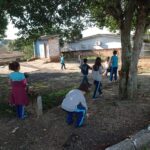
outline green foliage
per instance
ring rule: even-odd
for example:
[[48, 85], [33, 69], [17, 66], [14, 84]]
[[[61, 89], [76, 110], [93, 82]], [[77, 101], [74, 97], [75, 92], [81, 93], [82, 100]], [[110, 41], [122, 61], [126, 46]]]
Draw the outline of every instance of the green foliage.
[[6, 37], [5, 36], [5, 30], [6, 32], [8, 22], [5, 14], [1, 9], [0, 12], [0, 38]]
[[0, 118], [3, 117], [10, 117], [15, 116], [16, 112], [15, 113], [15, 108], [11, 106], [6, 103], [0, 103]]
[[15, 51], [20, 51], [24, 53], [24, 58], [27, 59], [31, 58], [33, 55], [34, 50], [33, 49], [33, 45], [32, 41], [28, 40], [30, 39], [25, 39], [22, 38], [15, 40], [11, 42], [10, 41], [9, 48], [10, 50]]
[[0, 117], [10, 117], [15, 115], [15, 111], [13, 107], [8, 104], [9, 91], [8, 78], [0, 77]]
[[11, 7], [10, 7], [6, 10], [15, 26], [20, 29], [19, 34], [24, 36], [25, 38], [29, 37], [32, 39], [36, 39], [39, 35], [52, 34], [60, 34], [64, 36], [67, 35], [66, 38], [76, 39], [76, 37], [79, 38], [81, 34], [77, 34], [83, 29], [82, 21], [82, 17], [84, 13], [85, 7], [84, 3], [79, 0], [75, 1], [73, 0], [69, 1], [59, 0], [60, 1], [51, 0], [50, 2], [46, 0], [38, 0], [40, 1], [31, 0], [21, 1], [23, 0], [18, 0], [13, 3], [11, 3]]
[[15, 0], [10, 1], [8, 0], [1, 0], [0, 2], [1, 14], [0, 18], [2, 18], [0, 24], [4, 26], [1, 26], [1, 31], [5, 30], [6, 21], [7, 19], [6, 15], [10, 17], [12, 21], [19, 30], [19, 34], [25, 38], [29, 38], [34, 40], [41, 35], [50, 34], [59, 34], [67, 40], [72, 41], [70, 40], [75, 40], [81, 38], [81, 30], [89, 24], [89, 20], [95, 23], [100, 27], [104, 26], [109, 27], [111, 31], [122, 28], [121, 24], [126, 21], [132, 20], [132, 26], [136, 27], [137, 19], [140, 9], [140, 7], [144, 6], [147, 14], [147, 21], [145, 27], [149, 27], [150, 17], [149, 13], [150, 5], [148, 0], [143, 1], [137, 0], [130, 1], [126, 0], [121, 1], [119, 0], [97, 0], [93, 1], [85, 0], [58, 0], [60, 1], [51, 0], [50, 2], [46, 0], [37, 0], [39, 1], [32, 0], [28, 0], [24, 1], [20, 0], [15, 1]]
[[43, 109], [46, 110], [50, 108], [56, 107], [56, 106], [60, 105], [62, 101], [65, 96], [72, 88], [67, 88], [62, 90], [56, 91], [51, 92], [53, 93], [47, 93], [42, 95], [43, 105]]
[[31, 44], [23, 46], [23, 50], [24, 56], [25, 59], [29, 59], [33, 57], [34, 50], [33, 49], [33, 44]]
[[146, 43], [150, 43], [150, 39], [144, 39], [143, 41]]
[[0, 103], [6, 103], [8, 100], [9, 91], [8, 82], [8, 78], [4, 77], [0, 77]]
[[140, 150], [149, 150], [149, 146], [145, 146]]
[[90, 61], [96, 62], [95, 61], [95, 59], [98, 57], [100, 57], [102, 61], [102, 62], [106, 60], [106, 57], [102, 55], [98, 56], [87, 56], [86, 58]]
[[139, 1], [135, 0], [131, 1], [127, 0], [122, 1], [118, 0], [98, 0], [96, 1], [89, 1], [88, 7], [90, 11], [91, 15], [91, 20], [95, 22], [100, 27], [106, 26], [106, 27], [110, 28], [111, 31], [115, 31], [116, 29], [120, 29], [122, 28], [122, 24], [126, 22], [127, 21], [129, 27], [129, 21], [131, 21], [132, 29], [134, 29], [135, 30], [137, 26], [138, 21], [137, 17], [138, 18], [140, 7], [142, 7], [142, 4], [145, 8], [145, 12], [147, 13], [146, 20], [147, 20], [146, 23], [145, 28], [150, 26], [150, 12], [149, 14], [150, 7], [150, 1]]

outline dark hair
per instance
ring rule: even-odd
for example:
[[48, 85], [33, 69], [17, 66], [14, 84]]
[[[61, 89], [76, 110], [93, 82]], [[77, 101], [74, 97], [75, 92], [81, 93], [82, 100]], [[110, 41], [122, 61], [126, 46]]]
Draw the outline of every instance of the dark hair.
[[25, 72], [24, 75], [26, 79], [29, 78], [29, 74]]
[[89, 85], [85, 83], [81, 83], [78, 89], [85, 92], [89, 92]]
[[109, 55], [106, 59], [106, 61], [109, 61], [110, 59]]
[[87, 58], [84, 58], [83, 61], [85, 63], [87, 63]]
[[20, 67], [20, 66], [19, 62], [15, 61], [10, 63], [9, 64], [9, 70], [18, 71]]
[[114, 49], [113, 54], [116, 55], [117, 53], [116, 49], [115, 51]]
[[95, 65], [94, 63], [93, 68], [96, 72], [98, 70], [101, 65], [101, 58], [99, 57], [97, 57], [95, 61]]

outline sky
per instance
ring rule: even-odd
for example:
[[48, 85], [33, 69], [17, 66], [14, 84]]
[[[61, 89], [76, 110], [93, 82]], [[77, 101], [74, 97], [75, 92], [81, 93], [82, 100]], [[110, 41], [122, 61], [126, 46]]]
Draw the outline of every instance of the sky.
[[8, 36], [4, 39], [17, 39], [17, 35], [15, 35], [18, 31], [18, 29], [14, 27], [14, 26], [10, 21], [7, 27], [6, 36]]
[[82, 32], [83, 37], [91, 36], [97, 34], [107, 34], [112, 33], [106, 28], [100, 29], [96, 27], [91, 27], [93, 28], [89, 28], [83, 31]]
[[[90, 35], [101, 34], [99, 33], [103, 34], [101, 33], [105, 34], [108, 34], [112, 32], [107, 31], [109, 30], [105, 28], [101, 29], [100, 29], [96, 27], [91, 27], [93, 28], [89, 28], [83, 31], [82, 32], [83, 37], [92, 36]], [[6, 36], [8, 36], [4, 39], [17, 39], [17, 35], [15, 35], [18, 31], [18, 29], [14, 27], [14, 25], [10, 22], [7, 27]]]

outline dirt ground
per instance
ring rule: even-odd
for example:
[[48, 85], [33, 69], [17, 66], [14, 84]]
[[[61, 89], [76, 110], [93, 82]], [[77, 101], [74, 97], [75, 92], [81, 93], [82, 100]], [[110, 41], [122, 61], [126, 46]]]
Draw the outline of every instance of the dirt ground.
[[[23, 120], [19, 120], [14, 117], [0, 117], [0, 150], [11, 150], [9, 149], [18, 150], [86, 150], [103, 150], [107, 147], [114, 144], [119, 142], [140, 130], [146, 127], [150, 122], [150, 94], [149, 90], [150, 84], [150, 59], [141, 59], [139, 63], [138, 88], [138, 99], [135, 101], [131, 101], [127, 100], [121, 101], [118, 98], [118, 82], [110, 84], [107, 78], [103, 77], [103, 97], [95, 101], [92, 101], [91, 97], [93, 90], [93, 86], [89, 95], [87, 95], [88, 111], [89, 116], [87, 117], [85, 122], [85, 126], [78, 128], [74, 128], [74, 126], [68, 126], [65, 121], [65, 112], [58, 106], [45, 112], [41, 118], [37, 118], [33, 110], [27, 119]], [[41, 87], [39, 88], [42, 90], [37, 92], [47, 91], [45, 92], [51, 92], [54, 90], [60, 90], [69, 87], [77, 86], [80, 82], [82, 77], [80, 73], [79, 66], [76, 62], [67, 62], [66, 64], [67, 70], [60, 71], [60, 63], [44, 63], [44, 61], [38, 60], [32, 62], [27, 62], [21, 63], [23, 73], [24, 72], [30, 72], [30, 80], [31, 84], [35, 86], [40, 83]], [[9, 72], [6, 65], [1, 68], [1, 76], [6, 76]], [[31, 104], [27, 109], [30, 111], [31, 109], [34, 110], [34, 105]], [[89, 75], [90, 82], [92, 83], [91, 72]]]

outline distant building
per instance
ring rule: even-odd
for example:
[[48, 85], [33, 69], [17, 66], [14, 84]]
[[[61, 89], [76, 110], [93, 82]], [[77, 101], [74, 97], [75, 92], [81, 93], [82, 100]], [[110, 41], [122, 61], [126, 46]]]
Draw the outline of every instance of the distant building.
[[65, 46], [60, 50], [64, 52], [65, 51], [80, 51], [93, 50], [97, 50], [110, 49], [119, 48], [119, 49], [121, 48], [121, 44], [120, 35], [112, 34], [98, 34], [96, 35], [85, 37], [77, 41], [76, 41], [66, 44], [65, 45]]
[[143, 43], [140, 56], [143, 57], [150, 57], [150, 43]]
[[60, 52], [59, 40], [59, 36], [57, 35], [45, 35], [47, 36], [42, 36], [37, 39], [34, 43], [34, 56], [37, 58], [47, 58], [51, 61], [57, 61], [59, 60]]
[[143, 42], [140, 56], [143, 57], [150, 57], [150, 34], [145, 34], [143, 38], [144, 42]]

